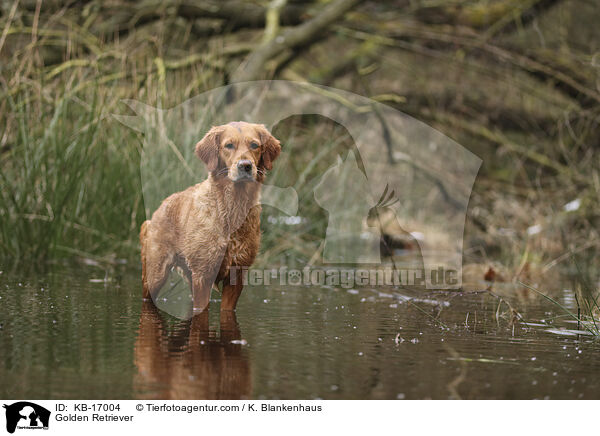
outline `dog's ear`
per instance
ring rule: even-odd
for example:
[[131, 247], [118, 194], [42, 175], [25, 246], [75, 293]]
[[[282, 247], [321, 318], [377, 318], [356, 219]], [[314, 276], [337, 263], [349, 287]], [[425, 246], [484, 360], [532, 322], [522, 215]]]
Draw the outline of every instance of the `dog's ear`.
[[272, 170], [272, 163], [279, 155], [281, 151], [281, 146], [280, 141], [275, 138], [264, 126], [260, 126], [258, 130], [261, 142], [263, 148], [262, 151], [261, 160], [263, 165], [266, 170]]
[[196, 155], [206, 164], [209, 172], [215, 171], [218, 167], [219, 155], [219, 146], [221, 139], [221, 135], [223, 131], [222, 127], [218, 126], [213, 126], [200, 141], [196, 144], [195, 151]]

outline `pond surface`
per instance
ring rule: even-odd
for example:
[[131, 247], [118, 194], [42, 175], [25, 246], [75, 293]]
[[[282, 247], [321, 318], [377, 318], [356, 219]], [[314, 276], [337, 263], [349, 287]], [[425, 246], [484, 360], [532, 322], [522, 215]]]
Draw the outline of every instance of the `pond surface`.
[[[110, 274], [118, 278], [103, 283], [104, 273], [100, 268], [83, 267], [75, 269], [63, 267], [41, 277], [20, 278], [5, 272], [0, 275], [0, 398], [51, 399], [231, 399], [244, 398], [273, 399], [448, 399], [557, 399], [600, 398], [600, 345], [592, 336], [576, 335], [577, 324], [569, 321], [560, 308], [536, 295], [516, 296], [511, 302], [524, 319], [514, 321], [506, 304], [485, 293], [460, 294], [443, 292], [411, 293], [399, 290], [252, 287], [244, 290], [235, 316], [219, 318], [219, 294], [214, 292], [211, 313], [188, 321], [178, 320], [142, 301], [139, 271]], [[574, 299], [564, 285], [553, 292], [560, 303], [573, 309]]]

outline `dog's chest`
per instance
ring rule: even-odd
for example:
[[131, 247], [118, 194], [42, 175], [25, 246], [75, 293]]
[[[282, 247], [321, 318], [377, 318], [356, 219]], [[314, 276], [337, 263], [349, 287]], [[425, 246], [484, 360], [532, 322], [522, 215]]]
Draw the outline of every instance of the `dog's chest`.
[[260, 207], [254, 207], [248, 214], [243, 224], [235, 232], [230, 235], [225, 253], [220, 270], [220, 275], [223, 276], [227, 274], [229, 267], [233, 265], [238, 266], [250, 266], [254, 261], [258, 252], [260, 241]]

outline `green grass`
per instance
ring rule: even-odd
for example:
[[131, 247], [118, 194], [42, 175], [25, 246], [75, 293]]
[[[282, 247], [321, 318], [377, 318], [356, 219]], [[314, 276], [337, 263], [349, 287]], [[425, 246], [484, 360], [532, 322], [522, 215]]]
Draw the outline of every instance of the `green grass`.
[[600, 308], [598, 304], [598, 296], [594, 293], [584, 293], [580, 290], [578, 290], [579, 297], [576, 297], [578, 308], [577, 313], [574, 313], [555, 299], [533, 287], [518, 280], [519, 284], [532, 291], [549, 301], [564, 311], [567, 317], [577, 321], [578, 325], [578, 330], [582, 327], [587, 331], [596, 337], [600, 337], [600, 327], [596, 319], [595, 315]]
[[92, 92], [85, 100], [67, 93], [60, 99], [53, 103], [48, 111], [41, 110], [23, 94], [18, 100], [9, 99], [12, 142], [0, 158], [2, 167], [0, 178], [0, 256], [6, 262], [43, 263], [49, 259], [64, 257], [87, 256], [121, 257], [128, 256], [137, 249], [131, 236], [142, 220], [139, 173], [139, 151], [132, 134], [116, 126], [104, 118], [103, 101], [98, 92]]

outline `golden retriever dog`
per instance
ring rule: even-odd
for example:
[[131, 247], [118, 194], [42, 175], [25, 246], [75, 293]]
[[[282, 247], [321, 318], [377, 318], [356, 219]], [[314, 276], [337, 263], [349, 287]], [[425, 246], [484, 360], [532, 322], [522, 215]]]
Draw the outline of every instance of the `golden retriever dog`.
[[180, 267], [184, 272], [192, 289], [194, 313], [204, 311], [208, 307], [213, 283], [223, 282], [221, 311], [234, 311], [243, 287], [241, 269], [252, 264], [258, 252], [260, 240], [260, 190], [266, 174], [281, 151], [280, 141], [273, 137], [264, 125], [241, 122], [232, 122], [225, 125], [212, 127], [204, 137], [196, 144], [195, 153], [206, 164], [209, 174], [206, 180], [181, 192], [169, 196], [154, 213], [151, 219], [144, 222], [140, 231], [143, 292], [143, 298], [155, 298], [167, 279], [172, 267]]

